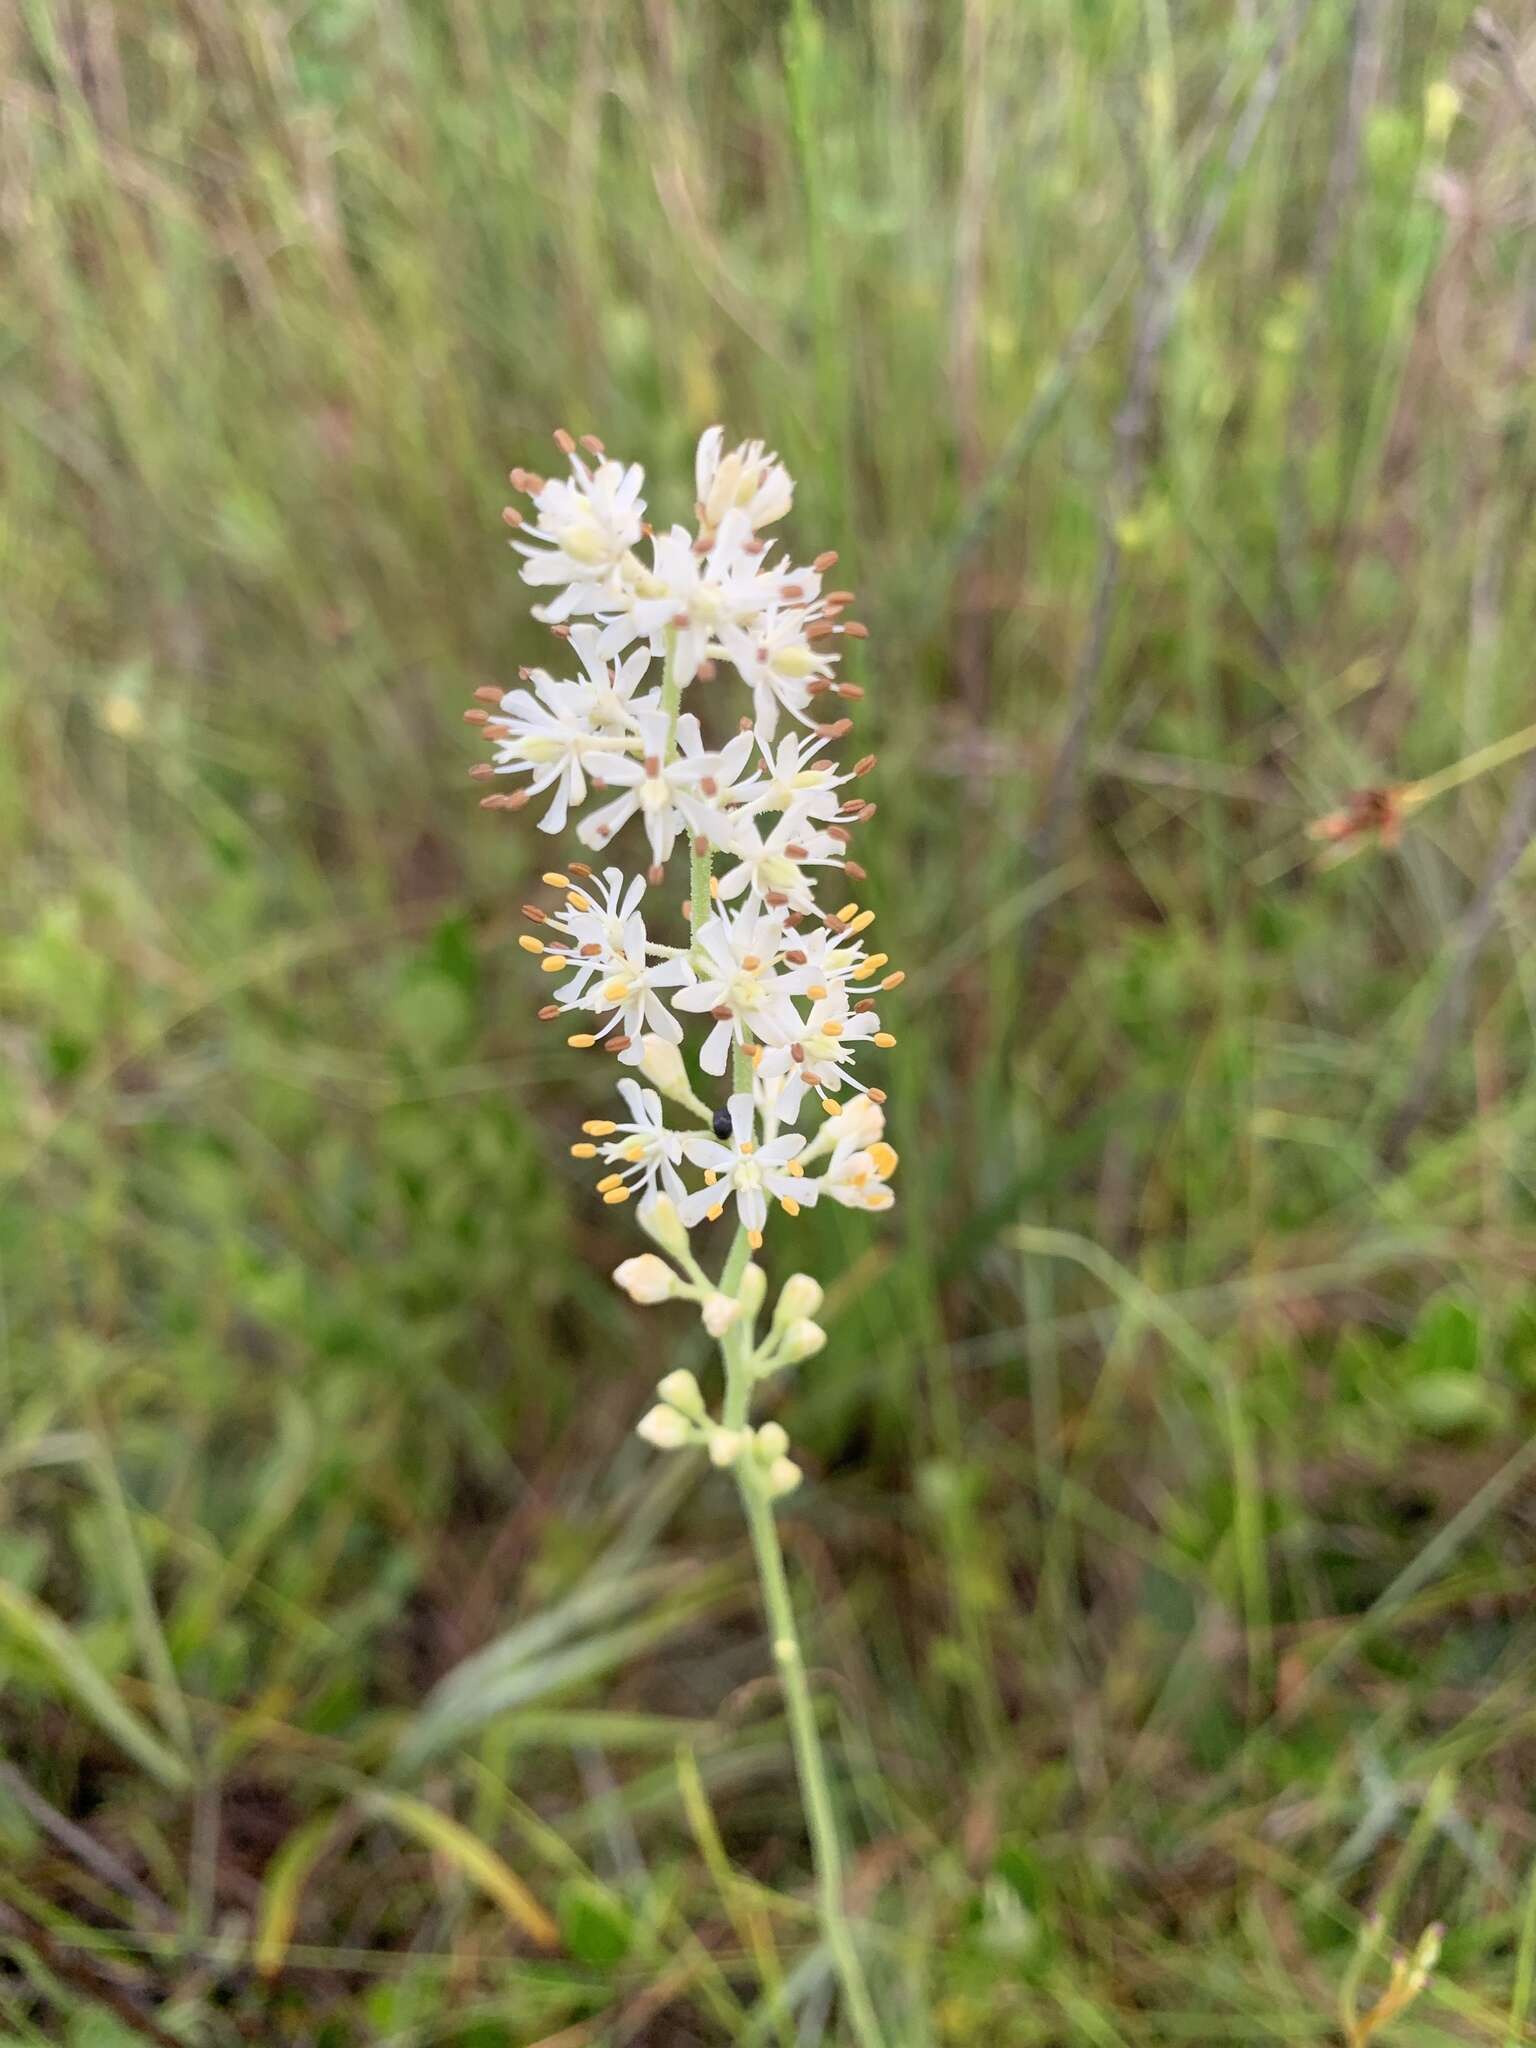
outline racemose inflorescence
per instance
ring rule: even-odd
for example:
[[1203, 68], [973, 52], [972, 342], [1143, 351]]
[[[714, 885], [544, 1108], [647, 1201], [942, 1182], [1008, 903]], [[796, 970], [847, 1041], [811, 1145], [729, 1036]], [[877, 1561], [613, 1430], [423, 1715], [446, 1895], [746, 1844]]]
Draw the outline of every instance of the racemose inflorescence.
[[[535, 929], [519, 942], [552, 980], [541, 1018], [570, 1023], [570, 1045], [608, 1050], [622, 1067], [614, 1116], [588, 1121], [573, 1153], [602, 1167], [597, 1189], [610, 1205], [638, 1198], [638, 1217], [661, 1252], [625, 1261], [614, 1276], [634, 1300], [695, 1299], [713, 1336], [755, 1320], [766, 1282], [751, 1260], [774, 1210], [792, 1217], [823, 1199], [872, 1210], [889, 1207], [896, 1156], [884, 1139], [884, 1096], [866, 1067], [893, 1043], [876, 1002], [904, 978], [865, 939], [875, 913], [846, 898], [865, 872], [849, 855], [854, 830], [875, 811], [862, 792], [872, 755], [841, 766], [833, 752], [852, 727], [839, 705], [864, 693], [837, 675], [841, 641], [865, 634], [845, 613], [853, 593], [825, 587], [834, 553], [797, 566], [763, 535], [792, 506], [793, 481], [761, 441], [727, 450], [716, 426], [697, 444], [693, 527], [647, 523], [642, 469], [610, 459], [597, 439], [555, 435], [570, 476], [510, 475], [533, 511], [506, 510], [525, 581], [545, 594], [533, 613], [565, 644], [555, 667], [523, 669], [513, 690], [482, 689], [470, 714], [494, 749], [476, 776], [517, 778], [518, 788], [484, 797], [488, 809], [543, 804], [538, 826], [550, 835], [570, 828], [593, 861], [569, 860], [543, 878], [555, 897], [524, 908]], [[641, 1431], [661, 1446], [702, 1440], [723, 1465], [751, 1445], [774, 1493], [798, 1480], [776, 1424], [735, 1431], [709, 1422], [690, 1374], [670, 1374]], [[819, 1286], [800, 1273], [786, 1283], [766, 1338], [751, 1351], [753, 1377], [819, 1349]], [[691, 1234], [729, 1214], [738, 1223], [744, 1249], [713, 1282], [697, 1264]], [[674, 864], [686, 889], [664, 894]]]

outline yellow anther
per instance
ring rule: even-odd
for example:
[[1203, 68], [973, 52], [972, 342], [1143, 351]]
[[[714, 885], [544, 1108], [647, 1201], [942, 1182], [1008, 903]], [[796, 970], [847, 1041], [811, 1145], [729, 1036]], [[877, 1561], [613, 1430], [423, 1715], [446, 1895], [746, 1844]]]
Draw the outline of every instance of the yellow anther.
[[805, 1166], [797, 1159], [788, 1162], [786, 1172], [793, 1177], [803, 1177], [805, 1173]]
[[568, 894], [566, 900], [569, 907], [582, 912], [589, 910], [591, 906], [587, 898], [578, 891], [571, 889]]
[[604, 1137], [612, 1135], [617, 1128], [614, 1122], [602, 1119], [584, 1121], [581, 1126], [583, 1132], [593, 1137]]
[[807, 989], [806, 994], [810, 1000], [817, 1001], [826, 999], [828, 992], [827, 988], [823, 985], [818, 984]]
[[628, 1187], [620, 1187], [611, 1189], [604, 1193], [603, 1198], [604, 1203], [608, 1205], [620, 1204], [629, 1200], [632, 1192]]
[[589, 1049], [597, 1043], [594, 1035], [589, 1033], [577, 1033], [568, 1036], [566, 1043], [574, 1049]]
[[821, 1096], [820, 1100], [823, 1111], [830, 1116], [836, 1116], [842, 1114], [842, 1105], [830, 1096]]
[[840, 908], [836, 913], [837, 920], [846, 923], [858, 914], [859, 907], [856, 901], [852, 901]]
[[712, 1222], [718, 1221], [723, 1213], [723, 1207], [719, 1204], [706, 1211], [706, 1219]]
[[760, 1249], [763, 1243], [763, 1233], [755, 1230], [748, 1233], [748, 1241], [754, 1251]]
[[570, 884], [568, 877], [562, 873], [551, 871], [543, 874], [541, 879], [547, 885], [558, 888], [569, 888]]
[[595, 1158], [598, 1154], [598, 1147], [593, 1143], [582, 1142], [573, 1144], [569, 1147], [572, 1158], [587, 1159]]
[[536, 955], [544, 953], [545, 949], [544, 943], [532, 935], [524, 933], [519, 935], [518, 944], [521, 949], [528, 953]]
[[832, 1019], [824, 1022], [820, 1028], [822, 1035], [834, 1039], [840, 1037], [844, 1031], [844, 1025], [840, 1020]]
[[704, 1181], [707, 1186], [714, 1186], [718, 1179], [717, 1173], [712, 1169], [706, 1169], [704, 1173]]
[[636, 1139], [624, 1147], [622, 1156], [631, 1163], [639, 1163], [643, 1160], [645, 1149], [643, 1141]]
[[888, 1179], [896, 1171], [899, 1157], [889, 1144], [882, 1140], [877, 1141], [866, 1148], [870, 1159], [882, 1179]]
[[541, 971], [548, 973], [557, 973], [564, 970], [569, 963], [566, 955], [547, 951], [544, 958], [540, 961]]
[[614, 1172], [603, 1177], [596, 1184], [598, 1193], [606, 1193], [620, 1186], [623, 1178], [621, 1174]]
[[868, 928], [875, 920], [876, 913], [872, 910], [866, 909], [852, 919], [847, 926], [848, 934], [856, 934]]
[[897, 1042], [895, 1035], [887, 1031], [882, 1031], [874, 1034], [872, 1043], [882, 1049], [888, 1049], [895, 1046]]
[[617, 1003], [624, 1001], [630, 993], [630, 983], [622, 978], [616, 978], [603, 986], [602, 993], [603, 999]]
[[800, 1204], [791, 1197], [780, 1197], [781, 1205], [786, 1214], [795, 1218], [800, 1212]]

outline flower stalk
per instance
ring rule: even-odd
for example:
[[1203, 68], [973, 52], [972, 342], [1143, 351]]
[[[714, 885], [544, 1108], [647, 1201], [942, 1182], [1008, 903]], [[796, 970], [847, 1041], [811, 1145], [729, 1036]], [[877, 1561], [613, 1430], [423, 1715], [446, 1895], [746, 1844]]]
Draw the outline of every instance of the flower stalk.
[[[877, 1212], [890, 1206], [897, 1156], [884, 1139], [884, 1090], [854, 1078], [857, 1066], [895, 1044], [876, 1006], [903, 978], [865, 939], [875, 914], [852, 899], [829, 909], [817, 895], [829, 875], [837, 895], [866, 876], [849, 854], [854, 832], [875, 810], [856, 787], [875, 757], [842, 768], [827, 752], [852, 726], [823, 701], [864, 696], [837, 674], [842, 645], [865, 634], [846, 614], [854, 594], [824, 587], [835, 553], [801, 564], [774, 555], [763, 532], [792, 508], [793, 480], [760, 441], [726, 451], [721, 429], [710, 428], [696, 452], [694, 529], [647, 524], [640, 468], [611, 461], [597, 440], [556, 434], [570, 479], [511, 472], [535, 513], [507, 510], [524, 580], [550, 594], [533, 612], [574, 653], [581, 676], [523, 669], [517, 689], [476, 693], [493, 710], [470, 710], [495, 754], [475, 775], [521, 777], [520, 787], [481, 799], [491, 809], [517, 810], [544, 795], [543, 832], [573, 827], [582, 847], [598, 853], [625, 834], [646, 844], [642, 873], [572, 861], [542, 878], [558, 901], [524, 906], [533, 929], [518, 942], [558, 984], [539, 1016], [581, 1025], [566, 1042], [616, 1056], [623, 1115], [588, 1119], [571, 1155], [601, 1167], [596, 1191], [610, 1207], [630, 1202], [655, 1249], [624, 1260], [613, 1277], [638, 1305], [691, 1301], [721, 1357], [718, 1414], [690, 1371], [668, 1372], [637, 1431], [661, 1451], [697, 1446], [734, 1479], [751, 1541], [813, 1854], [820, 1925], [858, 2048], [881, 2048], [881, 2032], [847, 1911], [839, 1821], [779, 1537], [776, 1508], [803, 1480], [781, 1424], [754, 1420], [754, 1395], [766, 1380], [807, 1362], [825, 1346], [819, 1282], [791, 1273], [760, 1336], [769, 1279], [758, 1261], [768, 1223], [828, 1200]], [[687, 943], [657, 937], [658, 891], [682, 842], [687, 847], [687, 897], [673, 909]], [[691, 705], [726, 695], [720, 671], [733, 671], [752, 709], [710, 739]], [[731, 1246], [712, 1280], [693, 1238], [735, 1209]]]

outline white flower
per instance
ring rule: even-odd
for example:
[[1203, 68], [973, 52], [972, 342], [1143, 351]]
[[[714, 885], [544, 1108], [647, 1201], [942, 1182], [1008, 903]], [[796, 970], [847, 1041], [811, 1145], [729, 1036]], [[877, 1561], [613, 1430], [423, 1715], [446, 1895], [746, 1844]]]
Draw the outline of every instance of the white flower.
[[572, 445], [568, 450], [572, 479], [525, 479], [532, 493], [536, 518], [512, 544], [523, 557], [521, 576], [532, 585], [566, 586], [547, 606], [535, 607], [535, 616], [553, 624], [596, 607], [606, 587], [615, 581], [620, 564], [641, 539], [644, 501], [639, 494], [645, 478], [641, 467], [604, 459], [589, 468]]
[[611, 668], [600, 652], [600, 629], [585, 621], [570, 628], [569, 641], [586, 671], [588, 694], [585, 704], [585, 713], [596, 730], [632, 733], [637, 729], [637, 713], [659, 700], [659, 688], [654, 688], [638, 698], [635, 693], [640, 682], [652, 671], [652, 656], [649, 647], [638, 647]]
[[776, 972], [785, 934], [781, 919], [750, 902], [734, 916], [719, 911], [707, 920], [696, 937], [693, 957], [697, 980], [672, 997], [674, 1007], [686, 1011], [708, 1011], [716, 1021], [698, 1056], [705, 1073], [724, 1074], [733, 1042], [747, 1043], [749, 1036], [766, 1036], [769, 1030], [792, 1032], [798, 1020], [789, 999], [803, 985], [797, 974]]
[[679, 832], [685, 828], [718, 843], [731, 830], [725, 808], [746, 764], [752, 742], [750, 733], [738, 734], [719, 752], [704, 749], [696, 717], [685, 713], [676, 720], [677, 752], [668, 759], [668, 716], [658, 708], [638, 714], [640, 758], [618, 757], [607, 759], [602, 770], [605, 783], [624, 785], [624, 794], [582, 820], [577, 835], [590, 847], [603, 847], [637, 811], [644, 820], [654, 866], [661, 869], [670, 860]]
[[866, 1143], [858, 1123], [848, 1133], [838, 1132], [829, 1165], [818, 1183], [820, 1190], [844, 1206], [876, 1211], [893, 1206], [894, 1194], [886, 1184], [898, 1165], [897, 1153], [880, 1138]]
[[613, 1280], [632, 1300], [641, 1305], [656, 1305], [669, 1299], [677, 1292], [678, 1280], [672, 1269], [655, 1253], [644, 1253], [623, 1261], [614, 1271]]
[[607, 656], [639, 639], [658, 655], [664, 651], [669, 633], [673, 636], [674, 677], [681, 688], [691, 683], [722, 630], [748, 626], [781, 598], [782, 573], [763, 569], [762, 544], [755, 541], [745, 513], [731, 512], [718, 533], [700, 542], [680, 525], [652, 537], [650, 566], [637, 563], [611, 585], [598, 609], [603, 625], [600, 649]]
[[755, 720], [759, 735], [765, 742], [774, 739], [781, 707], [802, 723], [811, 723], [810, 710], [814, 700], [809, 684], [832, 680], [837, 657], [809, 639], [807, 631], [824, 617], [818, 606], [780, 602], [747, 623], [724, 622], [718, 632], [719, 649], [753, 691]]
[[696, 451], [695, 474], [698, 520], [705, 534], [717, 529], [733, 508], [745, 514], [754, 530], [774, 522], [791, 510], [794, 483], [775, 453], [768, 451], [762, 441], [743, 442], [728, 453], [722, 453], [724, 430], [718, 425], [708, 428], [700, 438]]
[[797, 1171], [797, 1155], [806, 1143], [800, 1134], [790, 1133], [757, 1147], [752, 1140], [753, 1107], [751, 1094], [739, 1093], [729, 1097], [730, 1144], [697, 1135], [684, 1138], [685, 1157], [706, 1171], [707, 1186], [689, 1195], [679, 1207], [680, 1219], [690, 1227], [705, 1217], [718, 1218], [726, 1201], [734, 1197], [740, 1222], [755, 1245], [766, 1223], [768, 1197], [776, 1198], [791, 1215], [815, 1200], [816, 1186]]
[[[683, 1160], [683, 1134], [666, 1128], [660, 1097], [627, 1077], [618, 1083], [619, 1092], [630, 1112], [630, 1121], [592, 1120], [582, 1126], [589, 1136], [606, 1141], [592, 1149], [614, 1171], [599, 1183], [605, 1195], [623, 1184], [643, 1183], [646, 1198], [654, 1198], [659, 1192], [676, 1205], [687, 1197], [678, 1169]], [[645, 1219], [648, 1207], [643, 1199], [641, 1215]]]
[[786, 1033], [777, 1023], [766, 1026], [761, 1034], [767, 1046], [758, 1067], [764, 1082], [781, 1075], [784, 1084], [777, 1098], [782, 1119], [796, 1122], [805, 1091], [812, 1090], [820, 1097], [840, 1092], [858, 1047], [881, 1035], [880, 1018], [872, 1011], [851, 1011], [846, 989], [840, 985], [813, 1002], [808, 1015]]
[[794, 812], [797, 818], [831, 822], [837, 815], [840, 803], [833, 792], [851, 779], [851, 774], [840, 772], [836, 763], [816, 759], [829, 741], [815, 732], [793, 732], [785, 734], [774, 746], [758, 735], [763, 767], [737, 791], [743, 807], [753, 813], [768, 811]]
[[[576, 928], [589, 933], [574, 951], [546, 948], [546, 957], [570, 963], [572, 976], [554, 992], [561, 1008], [594, 1013], [603, 1019], [595, 1035], [617, 1035], [628, 1042], [614, 1049], [623, 1064], [640, 1065], [643, 1055], [642, 1039], [647, 1032], [676, 1041], [682, 1034], [676, 1019], [664, 1006], [657, 991], [675, 989], [693, 980], [693, 970], [686, 955], [651, 946], [633, 883], [619, 896], [617, 869], [605, 873], [607, 904], [601, 911], [575, 909]], [[591, 903], [578, 891], [573, 892], [579, 903]]]
[[533, 688], [512, 689], [502, 697], [500, 715], [486, 726], [496, 745], [495, 773], [528, 773], [530, 795], [553, 787], [554, 795], [539, 825], [546, 833], [563, 829], [570, 806], [586, 800], [586, 773], [595, 763], [624, 758], [624, 750], [634, 743], [623, 734], [594, 727], [591, 685], [558, 681], [540, 669], [529, 675]]
[[845, 858], [842, 843], [821, 829], [803, 822], [791, 812], [779, 820], [765, 836], [754, 819], [742, 816], [735, 825], [727, 852], [737, 862], [720, 877], [718, 896], [728, 902], [749, 889], [766, 902], [810, 915], [816, 909], [813, 880], [805, 870], [820, 866], [842, 867]]

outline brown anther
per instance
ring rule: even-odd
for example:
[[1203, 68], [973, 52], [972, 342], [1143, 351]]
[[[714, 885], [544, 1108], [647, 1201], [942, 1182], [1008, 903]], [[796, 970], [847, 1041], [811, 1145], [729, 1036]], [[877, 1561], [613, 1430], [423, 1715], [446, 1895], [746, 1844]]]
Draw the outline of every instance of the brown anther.
[[653, 779], [659, 776], [661, 768], [660, 758], [650, 754], [644, 758], [643, 767], [646, 777]]
[[858, 760], [851, 771], [854, 776], [862, 776], [873, 770], [876, 765], [878, 757], [874, 754], [869, 754]]
[[856, 600], [854, 591], [837, 590], [826, 594], [823, 601], [827, 605], [834, 605], [843, 606]]
[[803, 1063], [806, 1057], [802, 1043], [795, 1042], [791, 1048], [791, 1057], [797, 1063]]
[[858, 863], [850, 859], [846, 859], [843, 864], [845, 873], [853, 880], [860, 881], [867, 879], [867, 871]]
[[805, 912], [795, 911], [786, 915], [784, 922], [787, 927], [796, 928], [804, 921]]
[[839, 630], [847, 636], [858, 639], [866, 639], [870, 636], [868, 626], [859, 621], [849, 621], [840, 626]]
[[575, 440], [567, 430], [562, 427], [554, 430], [553, 439], [562, 453], [568, 456], [574, 453], [576, 446]]
[[832, 913], [824, 915], [824, 922], [827, 928], [839, 933], [847, 929], [847, 921]]
[[714, 1006], [709, 1013], [718, 1021], [729, 1021], [732, 1017], [734, 1012], [727, 1006]]
[[549, 922], [548, 913], [533, 904], [524, 904], [521, 908], [521, 914], [530, 921], [536, 923]]
[[808, 956], [803, 950], [797, 949], [786, 950], [783, 957], [792, 965], [801, 966], [808, 964]]
[[619, 1053], [628, 1049], [632, 1040], [626, 1035], [619, 1034], [603, 1042], [604, 1049], [610, 1052]]
[[743, 543], [742, 552], [752, 555], [761, 555], [765, 550], [768, 544], [766, 540], [760, 537], [755, 537], [750, 541]]
[[853, 1006], [855, 1013], [867, 1013], [876, 1007], [874, 998], [864, 998]]
[[564, 624], [554, 624], [548, 628], [555, 637], [568, 641], [570, 637], [570, 627]]
[[740, 718], [738, 728], [742, 732], [750, 732], [754, 731], [754, 721], [749, 717], [744, 716]]
[[522, 526], [525, 522], [524, 517], [515, 507], [507, 506], [502, 509], [502, 521], [509, 527], [515, 528]]
[[848, 682], [841, 682], [834, 686], [836, 694], [849, 701], [861, 701], [865, 696], [866, 692], [864, 686]]
[[673, 627], [679, 630], [686, 629], [690, 622], [688, 615], [685, 611], [674, 614], [671, 623]]
[[518, 467], [509, 472], [509, 480], [514, 488], [536, 498], [545, 488], [545, 479], [537, 473]]
[[818, 555], [815, 559], [813, 565], [817, 572], [824, 573], [837, 563], [838, 557], [836, 550], [828, 550]]
[[652, 864], [647, 868], [646, 875], [648, 886], [658, 886], [664, 879], [665, 871], [663, 866], [659, 864]]
[[709, 841], [706, 835], [700, 833], [692, 840], [692, 849], [694, 854], [701, 858], [709, 851]]
[[788, 896], [782, 892], [770, 891], [765, 893], [764, 900], [769, 907], [784, 907], [788, 902]]
[[834, 721], [818, 725], [815, 730], [823, 737], [832, 740], [839, 739], [852, 730], [852, 719], [844, 717]]
[[781, 586], [779, 594], [782, 600], [793, 601], [803, 599], [805, 592], [799, 584], [787, 583]]
[[477, 688], [474, 693], [475, 700], [484, 703], [499, 704], [503, 693], [497, 686], [485, 685]]
[[495, 770], [490, 763], [478, 763], [469, 769], [468, 774], [475, 779], [488, 779], [494, 775]]
[[641, 521], [641, 532], [647, 538], [654, 538], [655, 529], [651, 522], [647, 521]]
[[490, 795], [480, 800], [480, 808], [502, 810], [519, 810], [528, 800], [528, 793], [523, 791], [513, 793], [499, 793]]
[[793, 860], [802, 860], [807, 858], [807, 849], [799, 843], [789, 843], [783, 849], [787, 857]]
[[700, 792], [707, 797], [712, 797], [717, 793], [718, 784], [714, 776], [705, 776], [700, 779], [699, 786]]
[[871, 1101], [883, 1106], [887, 1099], [886, 1091], [876, 1088], [870, 1088], [866, 1091]]
[[487, 723], [488, 715], [484, 710], [468, 709], [462, 715], [464, 722], [476, 725], [483, 725]]
[[536, 1014], [539, 1021], [551, 1021], [558, 1017], [562, 1014], [562, 1006], [558, 1004], [550, 1004], [540, 1008]]
[[589, 958], [600, 957], [602, 950], [601, 944], [595, 942], [587, 942], [580, 946], [578, 950], [580, 956]]
[[710, 682], [714, 680], [717, 674], [717, 664], [711, 660], [705, 660], [700, 662], [696, 671], [696, 681]]
[[520, 666], [518, 670], [518, 675], [520, 680], [527, 681], [531, 679], [533, 671], [529, 666]]
[[835, 624], [825, 619], [809, 622], [804, 629], [804, 636], [807, 642], [813, 642], [831, 636], [839, 630]]
[[581, 446], [591, 454], [599, 458], [603, 456], [605, 452], [603, 443], [594, 435], [586, 434], [580, 437]]
[[876, 814], [877, 806], [874, 802], [865, 803], [860, 812], [858, 822], [862, 823], [866, 822]]
[[708, 555], [712, 550], [714, 543], [714, 535], [704, 532], [699, 532], [692, 545], [692, 552], [697, 555], [702, 556]]
[[824, 829], [825, 835], [845, 846], [851, 842], [851, 834], [847, 828], [839, 825], [827, 825]]
[[573, 860], [566, 864], [571, 874], [584, 879], [590, 879], [594, 872], [589, 864]]
[[822, 678], [817, 678], [806, 684], [806, 696], [811, 697], [816, 697], [827, 693], [834, 687], [828, 679]]

